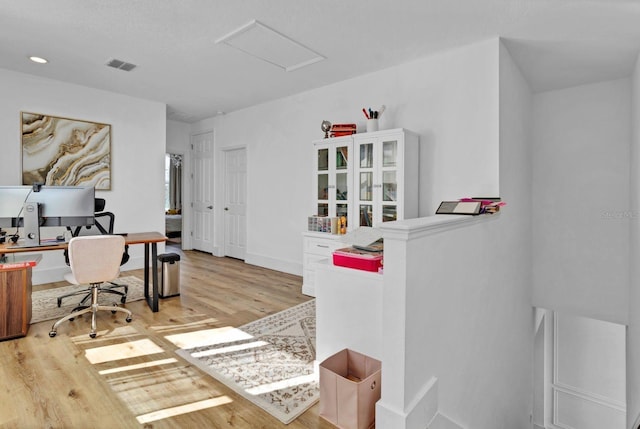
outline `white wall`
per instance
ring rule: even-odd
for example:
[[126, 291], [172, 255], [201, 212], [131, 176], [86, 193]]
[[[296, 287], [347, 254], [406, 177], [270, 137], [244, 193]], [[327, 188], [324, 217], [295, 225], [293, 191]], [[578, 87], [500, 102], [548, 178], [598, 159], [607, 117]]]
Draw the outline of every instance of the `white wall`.
[[625, 326], [588, 318], [555, 313], [553, 320], [553, 343], [552, 350], [553, 374], [549, 394], [554, 398], [553, 409], [553, 422], [560, 427], [587, 429], [622, 429], [626, 427], [625, 360]]
[[190, 149], [190, 140], [189, 138], [191, 126], [187, 123], [171, 120], [166, 120], [166, 153], [171, 153], [186, 154]]
[[[0, 185], [21, 185], [20, 112], [26, 111], [106, 123], [112, 126], [111, 146], [112, 160], [112, 191], [97, 191], [96, 195], [107, 200], [106, 209], [116, 214], [116, 232], [164, 231], [164, 187], [163, 183], [166, 123], [166, 108], [164, 104], [137, 99], [131, 97], [8, 71], [0, 69], [0, 136], [2, 167], [0, 171]], [[33, 284], [61, 280], [63, 273], [69, 271], [60, 252], [45, 252], [41, 264], [34, 269]], [[142, 267], [143, 246], [132, 246], [130, 250], [132, 257], [124, 270]]]
[[532, 97], [527, 84], [502, 44], [494, 44], [494, 83], [486, 82], [487, 87], [495, 88], [493, 97], [485, 101], [494, 106], [494, 116], [486, 119], [488, 128], [499, 124], [499, 147], [493, 147], [493, 154], [499, 157], [500, 194], [508, 203], [502, 214], [492, 217], [468, 218], [452, 226], [455, 218], [438, 216], [386, 224], [383, 228], [385, 243], [385, 268], [383, 294], [382, 397], [377, 407], [377, 428], [423, 428], [432, 406], [432, 377], [437, 378], [437, 410], [464, 428], [528, 428], [532, 405], [533, 310], [530, 303], [531, 174], [530, 146], [531, 132], [529, 125]]
[[[420, 212], [422, 216], [432, 214], [441, 200], [476, 195], [496, 195], [498, 191], [498, 134], [496, 93], [497, 89], [497, 40], [493, 39], [449, 51], [416, 61], [293, 96], [249, 108], [195, 124], [191, 131], [206, 128], [215, 122], [216, 149], [246, 144], [248, 151], [248, 226], [247, 262], [298, 274], [302, 272], [301, 232], [305, 229], [307, 216], [314, 214], [312, 196], [312, 141], [323, 137], [319, 124], [325, 119], [335, 123], [354, 122], [362, 132], [366, 121], [361, 111], [363, 107], [377, 108], [384, 103], [387, 108], [380, 121], [380, 129], [400, 127], [419, 133], [421, 139]], [[223, 225], [217, 224], [214, 243], [218, 247]], [[221, 191], [215, 207], [221, 208]]]
[[534, 97], [533, 132], [533, 304], [543, 308], [624, 324], [628, 322], [629, 260], [630, 239], [629, 177], [631, 85], [629, 79], [623, 79], [538, 94]]
[[[533, 320], [528, 281], [511, 267], [525, 265], [512, 243], [519, 241], [513, 231], [514, 223], [506, 212], [492, 218], [469, 219], [470, 224], [454, 228], [431, 229], [426, 218], [404, 221], [383, 226], [385, 245], [385, 268], [383, 294], [382, 397], [377, 407], [378, 428], [401, 429], [423, 428], [426, 421], [419, 417], [429, 408], [428, 387], [432, 376], [438, 379], [438, 410], [463, 427], [483, 429], [528, 427], [531, 412]], [[494, 242], [496, 237], [514, 237], [508, 242], [495, 247], [495, 251], [486, 251], [479, 243]]]
[[640, 312], [637, 305], [640, 301], [640, 249], [640, 57], [638, 57], [632, 78], [632, 101], [631, 124], [632, 135], [630, 163], [631, 167], [630, 194], [630, 203], [631, 223], [629, 264], [630, 268], [630, 283], [628, 304], [629, 308], [629, 323], [627, 333], [627, 427], [631, 429], [633, 424], [640, 424]]

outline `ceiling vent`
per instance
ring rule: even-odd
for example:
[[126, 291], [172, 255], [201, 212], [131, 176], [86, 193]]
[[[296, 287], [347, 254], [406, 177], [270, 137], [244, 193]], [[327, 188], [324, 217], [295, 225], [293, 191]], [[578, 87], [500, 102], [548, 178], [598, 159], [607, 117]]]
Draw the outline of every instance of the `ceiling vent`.
[[249, 55], [279, 67], [289, 72], [325, 59], [326, 58], [303, 45], [257, 21], [253, 20], [247, 24], [220, 38], [215, 43], [223, 43]]
[[116, 59], [110, 59], [106, 64], [107, 66], [121, 70], [126, 71], [130, 71], [137, 67], [135, 64], [130, 63]]

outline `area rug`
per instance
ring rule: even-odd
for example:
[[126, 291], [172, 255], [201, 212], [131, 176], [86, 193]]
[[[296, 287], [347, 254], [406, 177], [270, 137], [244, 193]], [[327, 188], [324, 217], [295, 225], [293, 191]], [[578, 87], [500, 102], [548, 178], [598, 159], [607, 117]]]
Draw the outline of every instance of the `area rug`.
[[[284, 423], [288, 424], [319, 400], [318, 376], [314, 371], [315, 349], [315, 299], [237, 328], [224, 328], [213, 330], [208, 336], [208, 341], [204, 338], [199, 338], [200, 345], [190, 348], [185, 347], [175, 351], [182, 357], [234, 390]], [[205, 341], [210, 344], [202, 345]]]
[[[62, 301], [61, 307], [57, 307], [57, 297], [62, 295], [80, 290], [89, 286], [81, 286], [71, 285], [55, 288], [32, 292], [32, 314], [31, 323], [36, 323], [41, 321], [58, 319], [69, 313], [79, 302], [83, 296], [76, 296], [67, 298]], [[116, 283], [128, 285], [127, 302], [137, 301], [144, 298], [144, 284], [142, 280], [132, 276], [124, 276], [117, 279]], [[112, 294], [99, 294], [99, 304], [110, 305], [116, 302], [120, 305], [120, 297]]]

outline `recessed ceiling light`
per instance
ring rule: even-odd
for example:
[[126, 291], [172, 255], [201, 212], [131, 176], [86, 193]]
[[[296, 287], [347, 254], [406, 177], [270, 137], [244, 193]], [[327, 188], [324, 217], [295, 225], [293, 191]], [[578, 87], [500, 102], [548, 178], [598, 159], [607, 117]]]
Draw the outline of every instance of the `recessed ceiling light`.
[[36, 56], [30, 56], [29, 59], [35, 63], [44, 64], [48, 63], [48, 60], [44, 58]]

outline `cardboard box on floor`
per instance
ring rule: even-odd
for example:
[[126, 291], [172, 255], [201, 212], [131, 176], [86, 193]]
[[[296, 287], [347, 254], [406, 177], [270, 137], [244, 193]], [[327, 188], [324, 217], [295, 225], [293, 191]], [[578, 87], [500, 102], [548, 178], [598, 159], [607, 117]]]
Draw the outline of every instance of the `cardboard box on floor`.
[[320, 397], [319, 413], [321, 417], [342, 429], [369, 429], [375, 422], [375, 405], [381, 395], [381, 362], [368, 356], [348, 349], [344, 349], [324, 360], [319, 367]]

